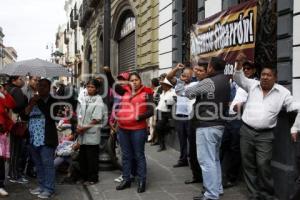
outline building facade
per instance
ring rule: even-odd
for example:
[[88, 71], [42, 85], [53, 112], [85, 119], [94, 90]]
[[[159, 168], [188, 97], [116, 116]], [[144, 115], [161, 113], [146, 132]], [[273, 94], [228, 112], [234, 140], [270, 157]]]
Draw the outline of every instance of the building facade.
[[[257, 0], [258, 6], [258, 17], [257, 26], [258, 26], [255, 51], [255, 62], [260, 66], [269, 63], [278, 69], [278, 83], [284, 86], [290, 90], [294, 96], [296, 101], [300, 102], [300, 95], [299, 91], [300, 83], [299, 79], [300, 75], [300, 69], [298, 65], [300, 61], [300, 2], [295, 0]], [[275, 133], [272, 165], [275, 184], [275, 191], [279, 199], [288, 199], [290, 195], [294, 192], [296, 185], [295, 180], [299, 173], [296, 167], [296, 156], [300, 154], [296, 150], [298, 144], [292, 144], [289, 134], [294, 118], [294, 114], [287, 114], [284, 110], [280, 114]], [[247, 0], [198, 0], [197, 5], [198, 21], [203, 20], [221, 11], [242, 3]]]
[[112, 0], [111, 5], [111, 66], [114, 74], [124, 71], [139, 71], [145, 84], [149, 85], [152, 77], [158, 75], [159, 62], [158, 58], [159, 46], [158, 27], [159, 29], [159, 1], [157, 0], [150, 1], [146, 0], [139, 1], [135, 0]]
[[103, 1], [83, 0], [79, 8], [79, 27], [81, 28], [83, 36], [83, 66], [81, 74], [85, 74], [86, 78], [87, 78], [93, 74], [99, 72], [99, 66], [101, 66], [103, 61], [103, 49], [103, 19]]
[[13, 63], [11, 62], [16, 62], [17, 58], [17, 54], [16, 50], [12, 47], [7, 47], [5, 46], [3, 40], [4, 42], [4, 35], [3, 30], [0, 26], [0, 70], [5, 66], [8, 64]]
[[3, 39], [5, 35], [3, 34], [3, 30], [1, 26], [0, 28], [0, 70], [2, 69], [4, 65], [3, 61], [4, 55], [4, 48]]
[[[111, 18], [110, 31], [110, 66], [114, 75], [124, 71], [139, 71], [145, 84], [149, 85], [152, 77], [156, 77], [168, 71], [179, 62], [189, 64], [190, 56], [190, 31], [192, 25], [230, 7], [243, 3], [247, 0], [141, 0], [111, 0], [110, 13]], [[291, 90], [296, 99], [300, 100], [299, 88], [300, 84], [300, 69], [298, 65], [300, 61], [300, 1], [292, 0], [258, 0], [258, 14], [255, 62], [262, 66], [266, 63], [270, 63], [278, 69], [278, 82]], [[76, 0], [68, 11], [70, 16], [69, 27], [66, 32], [74, 32], [67, 36], [74, 39], [75, 43], [69, 42], [68, 45], [75, 46], [66, 51], [69, 56], [68, 61], [73, 62], [78, 58], [80, 64], [75, 69], [78, 75], [100, 73], [100, 68], [103, 64], [105, 49], [103, 49], [105, 0]], [[293, 191], [295, 175], [297, 171], [295, 167], [295, 147], [291, 145], [288, 133], [293, 117], [283, 112], [280, 115], [274, 143], [274, 158], [272, 164], [274, 168], [276, 192], [281, 199], [286, 199]], [[168, 134], [168, 143], [175, 148], [179, 148], [176, 134]], [[83, 38], [81, 43], [77, 40], [81, 34]], [[71, 60], [74, 55], [70, 52], [75, 52], [75, 60]], [[76, 55], [82, 53], [82, 58]]]
[[3, 62], [3, 66], [4, 66], [11, 63], [16, 62], [18, 55], [17, 57], [17, 53], [16, 50], [12, 47], [5, 47], [4, 49]]
[[[111, 15], [110, 56], [110, 60], [112, 72], [115, 75], [123, 71], [137, 71], [141, 72], [142, 78], [149, 84], [152, 77], [158, 74], [159, 63], [158, 58], [159, 45], [158, 30], [159, 24], [158, 26], [159, 0], [152, 1], [120, 0], [111, 0]], [[104, 1], [84, 0], [77, 6], [79, 13], [79, 27], [81, 28], [83, 36], [83, 68], [80, 74], [92, 74], [100, 72], [100, 68], [103, 64], [105, 50], [103, 50], [104, 26]]]
[[83, 38], [82, 31], [79, 25], [79, 7], [82, 3], [82, 0], [66, 0], [64, 8], [66, 13], [67, 19], [66, 23], [59, 25], [56, 35], [55, 42], [55, 50], [52, 50], [52, 58], [53, 62], [55, 62], [67, 67], [68, 71], [70, 71], [72, 75], [72, 78], [65, 78], [63, 81], [70, 84], [79, 86], [80, 81], [84, 81], [84, 76], [81, 76], [83, 71], [83, 42]]

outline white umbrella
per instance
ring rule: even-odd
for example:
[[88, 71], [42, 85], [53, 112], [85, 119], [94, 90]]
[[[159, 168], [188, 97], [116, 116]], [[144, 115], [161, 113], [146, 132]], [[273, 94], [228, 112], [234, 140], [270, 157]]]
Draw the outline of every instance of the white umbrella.
[[21, 61], [9, 64], [4, 67], [0, 72], [0, 74], [5, 74], [11, 76], [24, 76], [31, 75], [29, 76], [49, 77], [56, 77], [61, 76], [70, 77], [71, 73], [67, 71], [67, 69], [61, 65], [53, 63], [36, 58], [37, 59], [33, 59]]

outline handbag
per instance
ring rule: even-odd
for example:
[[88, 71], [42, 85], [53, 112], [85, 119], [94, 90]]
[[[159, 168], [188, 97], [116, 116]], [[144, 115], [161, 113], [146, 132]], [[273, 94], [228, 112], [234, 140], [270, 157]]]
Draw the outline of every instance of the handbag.
[[28, 134], [28, 130], [27, 123], [26, 121], [22, 121], [21, 122], [20, 117], [18, 117], [16, 123], [13, 125], [10, 133], [15, 136], [21, 138], [26, 138], [27, 134]]
[[0, 157], [6, 159], [8, 159], [10, 156], [10, 145], [7, 135], [8, 134], [4, 134], [0, 133]]

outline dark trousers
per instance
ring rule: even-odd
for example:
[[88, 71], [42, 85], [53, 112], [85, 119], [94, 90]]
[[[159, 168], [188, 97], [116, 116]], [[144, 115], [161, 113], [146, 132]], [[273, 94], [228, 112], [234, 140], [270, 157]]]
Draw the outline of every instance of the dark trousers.
[[300, 198], [300, 174], [299, 176], [300, 170], [300, 147], [298, 141], [297, 143], [297, 151], [296, 156], [297, 154], [296, 161], [296, 165], [298, 173], [298, 177], [295, 182], [296, 186], [295, 191], [291, 196], [290, 200], [299, 200]]
[[[179, 163], [187, 163], [188, 151], [188, 142], [189, 126], [190, 128], [189, 123], [190, 123], [188, 119], [185, 119], [188, 117], [186, 117], [176, 120], [176, 129], [178, 136], [180, 147], [180, 156], [178, 162]], [[180, 117], [179, 115], [178, 117]]]
[[192, 171], [193, 179], [198, 180], [202, 180], [202, 171], [199, 165], [197, 155], [196, 135], [196, 130], [194, 126], [190, 123], [189, 134], [188, 133], [189, 149], [189, 161], [190, 167]]
[[0, 188], [4, 188], [5, 174], [5, 161], [4, 159], [0, 157]]
[[79, 152], [79, 156], [80, 174], [81, 174], [84, 181], [94, 182], [98, 182], [98, 174], [99, 168], [98, 164], [99, 156], [99, 145], [81, 145], [80, 148]]
[[156, 125], [155, 130], [158, 136], [158, 142], [160, 146], [160, 148], [165, 148], [165, 139], [166, 135], [169, 131], [170, 128], [169, 124], [169, 120], [171, 117], [171, 113], [169, 112], [164, 112], [158, 111], [157, 114], [157, 121]]
[[222, 138], [221, 151], [220, 159], [222, 164], [223, 173], [225, 181], [236, 182], [240, 174], [241, 169], [241, 165], [240, 144], [240, 129], [242, 122], [241, 120], [234, 120], [226, 122], [225, 127], [224, 133]]
[[[145, 149], [145, 145], [147, 138], [147, 134], [146, 129], [134, 130], [127, 130], [119, 128], [118, 132], [119, 136], [119, 141], [121, 146], [122, 156], [122, 167], [123, 177], [125, 181], [130, 181], [130, 176], [133, 170], [135, 163], [136, 165], [136, 173], [140, 182], [145, 182], [146, 180], [146, 175], [147, 171], [146, 166]], [[135, 162], [132, 161], [135, 160]]]
[[12, 134], [10, 134], [10, 156], [9, 171], [9, 175], [11, 178], [12, 179], [18, 179], [23, 173], [23, 168], [24, 170], [22, 163], [22, 151], [24, 148], [25, 143], [23, 139]]
[[243, 124], [240, 131], [241, 138], [240, 141], [242, 162], [245, 181], [250, 194], [253, 198], [258, 198], [263, 200], [268, 199], [273, 199], [274, 192], [273, 185], [273, 181], [271, 169], [272, 149], [274, 136], [272, 130], [266, 131], [262, 131], [258, 132], [249, 128]]

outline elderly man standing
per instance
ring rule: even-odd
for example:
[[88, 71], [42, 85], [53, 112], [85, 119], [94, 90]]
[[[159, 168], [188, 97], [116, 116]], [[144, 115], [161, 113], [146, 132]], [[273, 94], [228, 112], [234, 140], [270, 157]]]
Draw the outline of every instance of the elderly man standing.
[[[268, 66], [262, 68], [260, 81], [246, 78], [243, 72], [242, 67], [243, 63], [246, 59], [245, 54], [240, 54], [237, 58], [237, 64], [233, 78], [241, 88], [242, 88], [248, 93], [248, 97], [246, 101], [242, 118], [243, 124], [240, 131], [241, 139], [240, 137], [241, 154], [245, 181], [250, 194], [250, 199], [274, 199], [273, 179], [272, 178], [271, 168], [272, 150], [274, 135], [274, 129], [277, 123], [278, 115], [283, 106], [289, 111], [294, 111], [296, 108], [292, 97], [290, 91], [280, 85], [276, 84], [277, 77], [277, 73], [276, 69]], [[294, 138], [296, 134], [295, 124], [300, 123], [296, 121], [291, 131]], [[296, 118], [299, 122], [299, 117]]]
[[177, 95], [185, 96], [191, 99], [196, 98], [196, 102], [194, 105], [195, 115], [193, 124], [195, 125], [196, 131], [196, 135], [197, 153], [198, 161], [202, 170], [203, 180], [203, 184], [206, 190], [203, 196], [194, 197], [194, 200], [212, 200], [219, 199], [219, 195], [223, 193], [221, 169], [219, 155], [220, 148], [225, 122], [223, 117], [225, 114], [228, 108], [230, 93], [230, 87], [229, 78], [224, 74], [225, 64], [226, 64], [224, 60], [218, 57], [212, 57], [207, 68], [207, 73], [208, 77], [199, 82], [192, 87], [184, 88], [184, 81], [178, 80], [176, 91]]

